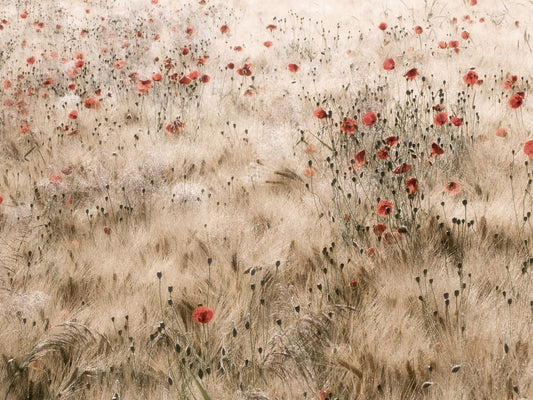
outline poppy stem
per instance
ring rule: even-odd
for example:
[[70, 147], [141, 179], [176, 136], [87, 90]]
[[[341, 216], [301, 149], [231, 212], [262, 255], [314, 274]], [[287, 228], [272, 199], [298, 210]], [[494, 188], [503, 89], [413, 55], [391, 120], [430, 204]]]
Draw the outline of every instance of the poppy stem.
[[160, 309], [161, 315], [161, 319], [164, 320], [164, 316], [163, 309], [161, 284], [161, 278], [158, 278], [158, 286]]
[[312, 133], [311, 134], [316, 139], [323, 145], [331, 151], [333, 152], [335, 150], [331, 147], [316, 135]]
[[[511, 168], [511, 172], [509, 176], [510, 180], [512, 198], [513, 206], [517, 228], [521, 227], [520, 226], [516, 204], [515, 197], [513, 181], [512, 169], [514, 165], [514, 159], [510, 167]], [[521, 244], [522, 243], [523, 243], [522, 237], [521, 233], [522, 233], [520, 229], [518, 229], [519, 240]]]
[[509, 334], [509, 341], [513, 340], [512, 339], [512, 313], [511, 308], [512, 302], [510, 297], [507, 302], [508, 306], [508, 316]]
[[211, 265], [212, 259], [210, 258], [208, 258], [208, 277], [207, 288], [206, 303], [206, 307], [210, 306], [209, 305], [210, 286], [211, 270]]
[[115, 222], [116, 222], [116, 218], [113, 205], [109, 191], [109, 184], [106, 184], [106, 188], [107, 196], [109, 200], [111, 209], [112, 217], [114, 221]]

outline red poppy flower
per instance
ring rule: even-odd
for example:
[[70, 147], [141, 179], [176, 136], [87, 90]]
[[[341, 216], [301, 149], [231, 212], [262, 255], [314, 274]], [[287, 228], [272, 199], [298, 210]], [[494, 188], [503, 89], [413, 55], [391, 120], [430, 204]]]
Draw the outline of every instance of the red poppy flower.
[[90, 97], [91, 98], [87, 98], [84, 102], [84, 106], [89, 109], [96, 109], [96, 110], [100, 109], [100, 103], [97, 99]]
[[402, 234], [408, 233], [407, 227], [403, 226], [402, 226], [397, 229], [397, 233], [401, 235]]
[[114, 68], [118, 70], [123, 70], [126, 65], [126, 61], [122, 60], [117, 60], [114, 64]]
[[242, 76], [249, 76], [252, 74], [250, 69], [251, 65], [252, 64], [243, 64], [245, 65], [241, 68], [237, 69], [237, 73]]
[[393, 203], [387, 200], [380, 200], [377, 207], [377, 212], [379, 216], [385, 217], [391, 214], [393, 210], [394, 206]]
[[302, 174], [306, 177], [310, 178], [316, 175], [316, 170], [313, 168], [308, 168], [304, 170]]
[[371, 111], [369, 111], [364, 115], [362, 120], [364, 125], [367, 126], [371, 126], [377, 121], [377, 117], [375, 113]]
[[36, 59], [33, 55], [32, 57], [27, 58], [26, 62], [27, 62], [28, 65], [33, 65], [35, 63]]
[[450, 118], [450, 122], [455, 126], [457, 127], [461, 126], [463, 122], [462, 119], [455, 116]]
[[381, 237], [384, 232], [385, 232], [387, 228], [385, 224], [375, 224], [373, 228], [373, 232], [377, 235], [375, 236]]
[[31, 132], [31, 128], [30, 125], [26, 124], [24, 124], [20, 126], [19, 130], [21, 135], [25, 135]]
[[[163, 62], [165, 69], [169, 70], [175, 68], [175, 66], [173, 63], [173, 59], [169, 58], [165, 58], [163, 61]], [[155, 60], [154, 58], [154, 61], [158, 62], [158, 58], [157, 56]]]
[[7, 79], [3, 81], [3, 86], [4, 90], [6, 90], [10, 89], [12, 85], [10, 80], [7, 80]]
[[412, 68], [403, 75], [405, 77], [410, 80], [414, 80], [418, 74], [417, 68]]
[[150, 89], [152, 84], [152, 80], [150, 79], [146, 79], [148, 80], [139, 80], [137, 87], [138, 92], [142, 94], [143, 94], [147, 93]]
[[406, 181], [406, 185], [407, 191], [409, 194], [414, 194], [418, 192], [419, 184], [417, 179], [413, 177], [409, 177]]
[[453, 196], [460, 192], [461, 186], [460, 184], [452, 181], [450, 181], [444, 185], [444, 191]]
[[233, 70], [234, 68], [234, 63], [228, 63], [227, 66], [228, 69]]
[[349, 287], [356, 288], [358, 287], [358, 282], [356, 280], [351, 280], [353, 281], [350, 281], [349, 285], [351, 286]]
[[477, 5], [477, 0], [470, 0], [470, 5], [473, 6]]
[[438, 112], [443, 111], [446, 107], [444, 105], [440, 104], [437, 104], [433, 106], [433, 109]]
[[495, 135], [499, 137], [506, 137], [508, 132], [507, 131], [505, 128], [500, 128], [496, 131]]
[[442, 112], [440, 112], [434, 117], [434, 121], [435, 125], [440, 126], [444, 125], [447, 121], [448, 118], [446, 113]]
[[191, 79], [187, 76], [183, 76], [179, 81], [180, 84], [189, 85], [191, 83]]
[[415, 26], [414, 30], [416, 34], [422, 34], [423, 32], [423, 28], [420, 26]]
[[229, 32], [229, 28], [228, 25], [225, 24], [220, 27], [220, 32], [223, 34], [225, 34]]
[[181, 53], [185, 56], [189, 54], [190, 51], [189, 50], [187, 47], [185, 47], [183, 48]]
[[78, 115], [78, 114], [77, 110], [75, 110], [71, 111], [68, 115], [68, 118], [72, 120], [73, 120], [77, 119]]
[[363, 165], [365, 162], [365, 150], [363, 149], [355, 154], [355, 160], [358, 166], [359, 165]]
[[402, 164], [397, 166], [393, 171], [394, 174], [400, 174], [408, 172], [411, 168], [412, 167], [411, 165], [406, 163], [402, 163]]
[[450, 49], [458, 50], [459, 46], [459, 42], [455, 40], [453, 40], [448, 42], [448, 47], [452, 48]]
[[210, 79], [209, 75], [206, 74], [202, 74], [200, 78], [200, 82], [205, 83], [207, 83], [211, 80]]
[[440, 41], [438, 44], [439, 48], [444, 49], [445, 49], [449, 46], [448, 45], [445, 41]]
[[393, 147], [399, 143], [399, 137], [395, 136], [389, 136], [384, 139], [384, 140], [387, 144], [389, 147]]
[[383, 236], [382, 240], [385, 245], [390, 245], [396, 242], [397, 238], [399, 237], [399, 233], [395, 232], [395, 233], [390, 232], [386, 232]]
[[533, 157], [533, 140], [529, 140], [531, 141], [527, 141], [524, 146], [524, 152], [531, 160]]
[[318, 108], [313, 111], [313, 116], [319, 119], [322, 119], [327, 117], [327, 113], [322, 108]]
[[194, 71], [190, 73], [189, 73], [188, 77], [192, 80], [194, 80], [198, 78], [199, 77], [199, 73], [198, 71]]
[[301, 68], [298, 65], [294, 64], [290, 64], [288, 65], [289, 71], [294, 73], [298, 71]]
[[47, 78], [41, 85], [41, 87], [46, 87], [53, 84], [54, 83], [54, 79], [52, 78]]
[[194, 29], [191, 27], [187, 27], [185, 31], [186, 34], [188, 35], [192, 35], [194, 33]]
[[62, 168], [61, 172], [65, 175], [71, 175], [73, 171], [73, 169], [72, 165], [69, 165]]
[[107, 226], [105, 226], [104, 229], [104, 233], [107, 235], [111, 234], [111, 228]]
[[275, 30], [278, 28], [276, 27], [278, 26], [271, 24], [267, 26], [267, 29], [271, 31]]
[[25, 19], [26, 19], [28, 15], [27, 11], [24, 11], [24, 12], [20, 14], [20, 18]]
[[157, 73], [152, 75], [152, 81], [156, 82], [161, 81], [162, 77], [163, 76], [159, 73]]
[[309, 147], [303, 151], [307, 154], [310, 154], [316, 152], [317, 149], [315, 145], [311, 143], [307, 146]]
[[393, 70], [395, 67], [395, 63], [393, 59], [391, 58], [387, 58], [383, 63], [383, 68], [388, 71]]
[[387, 28], [387, 24], [385, 22], [381, 22], [378, 26], [379, 29], [383, 31], [385, 31]]
[[463, 81], [467, 84], [471, 86], [472, 86], [478, 82], [478, 75], [475, 71], [471, 70], [463, 77]]
[[467, 31], [463, 31], [461, 34], [462, 39], [467, 40], [469, 37], [469, 33]]
[[269, 48], [274, 44], [270, 41], [265, 41], [263, 44], [265, 47]]
[[166, 131], [171, 134], [179, 134], [182, 129], [184, 128], [185, 124], [178, 119], [175, 120], [175, 121], [165, 127]]
[[389, 156], [388, 150], [386, 148], [382, 148], [377, 151], [377, 156], [379, 160], [387, 160]]
[[63, 178], [59, 175], [54, 175], [49, 178], [49, 183], [55, 186], [59, 186], [63, 181]]
[[365, 253], [368, 257], [373, 258], [377, 256], [377, 249], [374, 247], [370, 247], [365, 250]]
[[518, 92], [509, 98], [509, 104], [511, 108], [515, 109], [521, 106], [523, 102], [524, 98], [524, 92]]
[[234, 51], [235, 51], [239, 52], [243, 50], [242, 46], [236, 46], [234, 47]]
[[356, 130], [357, 126], [357, 121], [349, 117], [346, 117], [342, 122], [340, 128], [342, 132], [347, 133], [347, 134], [352, 133]]
[[331, 395], [331, 392], [329, 388], [325, 388], [321, 390], [320, 389], [319, 396], [319, 400], [326, 400], [330, 399]]
[[511, 89], [515, 81], [516, 83], [518, 76], [516, 75], [514, 75], [509, 78], [507, 78], [504, 82], [504, 90], [508, 90]]
[[431, 144], [431, 153], [433, 157], [444, 154], [444, 151], [441, 146], [440, 146], [436, 143], [432, 141]]

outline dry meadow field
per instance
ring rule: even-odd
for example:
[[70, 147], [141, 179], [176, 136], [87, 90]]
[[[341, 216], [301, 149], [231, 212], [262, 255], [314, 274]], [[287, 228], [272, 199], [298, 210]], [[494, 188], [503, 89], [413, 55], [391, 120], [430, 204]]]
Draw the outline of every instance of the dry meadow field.
[[57, 1], [3, 0], [0, 10], [0, 196], [0, 399], [177, 399], [181, 400], [470, 399], [533, 399], [533, 167], [532, 105], [529, 96], [533, 69], [532, 0], [359, 0], [255, 1], [85, 0]]

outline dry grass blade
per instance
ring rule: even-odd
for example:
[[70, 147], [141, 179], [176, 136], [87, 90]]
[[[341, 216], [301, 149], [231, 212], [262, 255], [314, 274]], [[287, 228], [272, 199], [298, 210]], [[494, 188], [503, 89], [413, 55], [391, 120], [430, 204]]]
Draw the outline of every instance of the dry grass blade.
[[105, 336], [95, 332], [85, 325], [75, 322], [66, 322], [53, 326], [45, 337], [36, 343], [28, 353], [24, 356], [18, 365], [15, 359], [8, 363], [12, 378], [9, 389], [6, 393], [6, 400], [12, 391], [17, 395], [24, 391], [27, 379], [31, 378], [32, 391], [47, 393], [53, 397], [68, 398], [86, 387], [89, 378], [95, 377], [99, 370], [98, 366], [102, 356], [111, 349], [111, 344]]
[[[35, 361], [43, 358], [50, 353], [59, 353], [64, 363], [67, 363], [74, 355], [73, 349], [80, 351], [97, 342], [97, 335], [88, 327], [82, 324], [71, 322], [65, 322], [55, 326], [50, 330], [55, 332], [49, 335], [37, 343], [23, 359], [20, 368], [26, 368]], [[104, 337], [98, 334], [103, 340], [110, 344]]]

